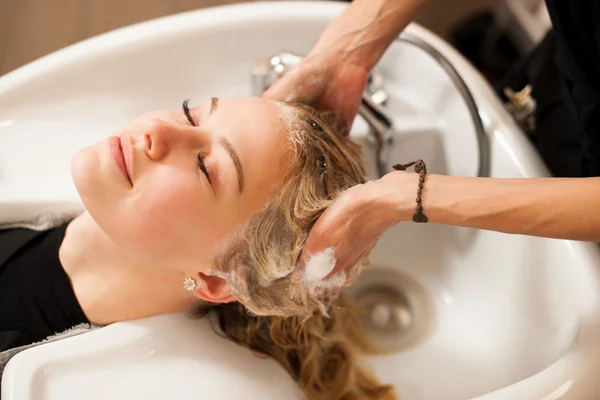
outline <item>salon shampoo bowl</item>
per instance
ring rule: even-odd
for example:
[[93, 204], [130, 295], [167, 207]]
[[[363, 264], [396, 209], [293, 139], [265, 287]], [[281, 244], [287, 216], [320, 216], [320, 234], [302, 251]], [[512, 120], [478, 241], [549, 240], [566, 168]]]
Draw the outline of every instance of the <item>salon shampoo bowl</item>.
[[[406, 223], [385, 234], [375, 250], [373, 270], [404, 277], [399, 280], [419, 287], [421, 305], [413, 305], [408, 321], [422, 321], [427, 327], [411, 345], [392, 353], [370, 358], [375, 372], [381, 380], [395, 385], [400, 399], [409, 400], [441, 399], [518, 400], [599, 399], [600, 340], [599, 251], [595, 245], [559, 240], [549, 240], [428, 224], [418, 225]], [[286, 49], [305, 55], [326, 25], [346, 7], [342, 2], [267, 2], [225, 6], [166, 17], [110, 32], [53, 53], [0, 78], [0, 221], [28, 219], [42, 212], [74, 212], [82, 209], [69, 174], [69, 158], [78, 148], [104, 138], [142, 112], [159, 108], [178, 108], [184, 98], [250, 96], [252, 63]], [[249, 352], [215, 335], [208, 320], [193, 320], [181, 313], [110, 325], [90, 333], [27, 350], [12, 358], [2, 380], [2, 400], [99, 399], [299, 399], [297, 386], [275, 362], [254, 357]], [[430, 172], [472, 176], [477, 172], [479, 154], [472, 124], [465, 104], [443, 69], [428, 54], [406, 43], [394, 43], [377, 67], [390, 97], [385, 109], [394, 122], [390, 162], [407, 162], [417, 158], [427, 160]], [[480, 74], [444, 41], [414, 23], [406, 31], [430, 44], [449, 59], [472, 91], [490, 141], [492, 177], [545, 177], [548, 171]], [[351, 136], [363, 145], [372, 173], [376, 170], [373, 145], [364, 120], [356, 119]]]

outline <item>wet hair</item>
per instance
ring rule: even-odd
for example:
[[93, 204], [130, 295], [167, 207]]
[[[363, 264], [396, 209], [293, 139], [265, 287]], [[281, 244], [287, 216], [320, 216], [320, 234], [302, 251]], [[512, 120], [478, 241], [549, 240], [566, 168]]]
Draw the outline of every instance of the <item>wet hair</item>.
[[[299, 104], [279, 103], [282, 113], [281, 122], [289, 139], [289, 148], [286, 154], [287, 168], [285, 181], [263, 208], [226, 239], [215, 257], [216, 274], [227, 281], [230, 291], [237, 301], [212, 307], [213, 311], [217, 312], [221, 330], [232, 341], [272, 358], [285, 368], [298, 383], [306, 396], [312, 400], [395, 399], [394, 388], [381, 384], [361, 367], [360, 357], [365, 346], [358, 311], [343, 295], [337, 296], [327, 291], [316, 293], [303, 282], [295, 282], [289, 278], [298, 256], [314, 223], [336, 197], [348, 188], [366, 182], [366, 171], [360, 147], [348, 138], [339, 134], [312, 108]], [[357, 270], [369, 266], [366, 257]], [[205, 307], [198, 313], [208, 312]]]

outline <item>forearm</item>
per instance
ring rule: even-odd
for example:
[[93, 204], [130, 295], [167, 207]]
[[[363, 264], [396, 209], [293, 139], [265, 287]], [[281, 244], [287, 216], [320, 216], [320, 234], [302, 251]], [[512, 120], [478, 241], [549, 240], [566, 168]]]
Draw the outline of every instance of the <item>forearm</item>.
[[[600, 242], [600, 178], [580, 178], [568, 179], [550, 178], [528, 179], [467, 178], [436, 175], [427, 175], [423, 193], [423, 209], [430, 222], [511, 233], [556, 238]], [[416, 174], [398, 173], [398, 179], [389, 179], [387, 186], [402, 184], [401, 190], [396, 186], [395, 198], [390, 197], [390, 204], [395, 204], [398, 219], [410, 220], [414, 206], [414, 195], [408, 195], [411, 184], [416, 192]]]
[[368, 71], [372, 69], [392, 42], [415, 17], [418, 12], [431, 0], [354, 0], [342, 14], [331, 23], [321, 36], [312, 53], [322, 52], [342, 57], [342, 62], [348, 62], [364, 68]]

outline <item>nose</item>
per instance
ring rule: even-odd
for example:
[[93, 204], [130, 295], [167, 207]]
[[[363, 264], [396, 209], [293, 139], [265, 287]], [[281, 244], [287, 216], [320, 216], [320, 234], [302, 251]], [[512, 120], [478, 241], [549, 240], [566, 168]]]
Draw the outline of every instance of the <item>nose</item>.
[[203, 146], [207, 141], [203, 134], [196, 129], [198, 128], [184, 126], [180, 124], [173, 123], [160, 119], [156, 118], [149, 121], [144, 136], [146, 154], [154, 161], [159, 161], [164, 159], [177, 149], [191, 148], [192, 145], [195, 148]]

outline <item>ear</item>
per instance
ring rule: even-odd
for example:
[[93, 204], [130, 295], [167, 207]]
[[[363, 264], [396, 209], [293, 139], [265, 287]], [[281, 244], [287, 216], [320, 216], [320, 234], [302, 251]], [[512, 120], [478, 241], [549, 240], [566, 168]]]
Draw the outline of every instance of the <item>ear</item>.
[[231, 295], [227, 282], [222, 278], [212, 275], [207, 275], [203, 273], [199, 273], [197, 280], [197, 288], [191, 292], [197, 297], [208, 302], [219, 303], [229, 303], [237, 300]]

